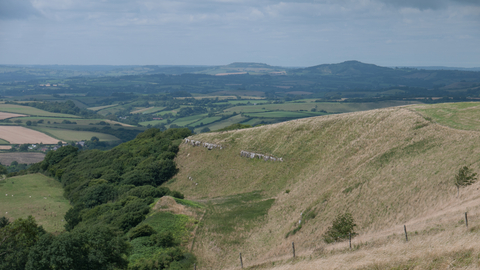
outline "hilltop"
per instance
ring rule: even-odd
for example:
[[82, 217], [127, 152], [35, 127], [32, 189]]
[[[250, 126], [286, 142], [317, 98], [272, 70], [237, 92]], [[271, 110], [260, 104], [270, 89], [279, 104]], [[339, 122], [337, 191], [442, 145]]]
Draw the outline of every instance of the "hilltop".
[[[460, 257], [473, 258], [479, 254], [478, 215], [480, 199], [476, 190], [480, 187], [478, 183], [461, 190], [457, 199], [452, 180], [459, 167], [466, 165], [479, 172], [480, 135], [476, 120], [465, 115], [465, 111], [476, 112], [477, 103], [463, 103], [456, 106], [433, 107], [418, 105], [308, 118], [242, 130], [194, 135], [190, 139], [219, 145], [223, 147], [211, 149], [182, 144], [176, 159], [180, 172], [166, 186], [183, 191], [187, 198], [202, 201], [208, 205], [206, 213], [199, 226], [192, 251], [199, 257], [199, 266], [219, 269], [239, 267], [238, 252], [243, 253], [245, 265], [266, 268], [290, 269], [349, 268], [361, 267], [382, 269], [397, 265], [416, 265], [423, 269], [432, 260], [437, 260], [437, 268], [442, 268]], [[349, 251], [345, 243], [325, 245], [321, 237], [337, 214], [351, 211], [358, 226], [359, 237], [354, 239], [355, 251]], [[462, 130], [449, 127], [445, 117], [445, 110], [451, 113], [462, 112], [463, 126], [471, 119], [470, 130]], [[240, 157], [241, 150], [281, 158], [283, 162]], [[465, 210], [470, 214], [472, 231], [465, 232], [461, 223]], [[405, 223], [413, 235], [407, 247], [402, 236]], [[301, 257], [295, 263], [290, 260], [293, 240]], [[300, 220], [302, 227], [297, 229]]]

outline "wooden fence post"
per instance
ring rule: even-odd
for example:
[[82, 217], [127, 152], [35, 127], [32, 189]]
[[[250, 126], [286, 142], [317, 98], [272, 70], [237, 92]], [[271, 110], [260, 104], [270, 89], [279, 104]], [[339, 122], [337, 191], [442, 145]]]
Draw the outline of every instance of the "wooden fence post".
[[408, 242], [408, 237], [406, 227], [406, 225], [404, 225], [404, 230], [405, 234], [406, 242]]
[[292, 246], [293, 258], [295, 258], [295, 248], [293, 240], [292, 242]]
[[243, 270], [243, 264], [241, 252], [239, 256], [240, 260], [241, 267]]
[[465, 212], [465, 221], [466, 227], [468, 230], [468, 221], [467, 212]]
[[349, 244], [350, 250], [352, 248], [351, 241], [351, 233], [349, 233]]

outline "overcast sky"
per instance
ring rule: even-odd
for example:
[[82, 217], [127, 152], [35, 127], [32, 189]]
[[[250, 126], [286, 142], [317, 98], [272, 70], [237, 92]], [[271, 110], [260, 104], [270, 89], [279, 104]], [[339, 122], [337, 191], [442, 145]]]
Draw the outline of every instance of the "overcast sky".
[[283, 1], [267, 0], [32, 0], [0, 0], [0, 64], [72, 64], [89, 65], [96, 64], [119, 65], [221, 65], [233, 62], [257, 62], [283, 66], [309, 66], [355, 60], [385, 66], [427, 66], [436, 65], [460, 67], [480, 67], [480, 0], [287, 0]]

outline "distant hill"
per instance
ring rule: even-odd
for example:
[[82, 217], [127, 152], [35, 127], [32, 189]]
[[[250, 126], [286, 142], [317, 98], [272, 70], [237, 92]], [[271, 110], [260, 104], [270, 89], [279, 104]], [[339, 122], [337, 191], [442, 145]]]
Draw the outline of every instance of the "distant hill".
[[[479, 172], [480, 134], [476, 131], [466, 131], [440, 125], [436, 121], [449, 125], [458, 118], [466, 128], [478, 130], [480, 126], [475, 119], [480, 107], [479, 103], [458, 103], [382, 109], [363, 112], [307, 118], [271, 125], [233, 131], [195, 135], [190, 139], [221, 145], [222, 149], [212, 149], [182, 144], [177, 159], [180, 170], [175, 179], [168, 184], [170, 188], [182, 190], [188, 198], [210, 203], [196, 236], [193, 251], [199, 258], [199, 267], [222, 269], [238, 267], [238, 253], [242, 251], [245, 265], [260, 269], [388, 269], [400, 265], [415, 265], [419, 269], [428, 269], [429, 263], [436, 260], [443, 265], [468, 252], [467, 258], [476, 258], [480, 248], [477, 231], [465, 231], [464, 212], [474, 215], [471, 226], [480, 226], [477, 213], [480, 206], [479, 183], [461, 189], [459, 199], [452, 179], [461, 166], [470, 166], [475, 172]], [[352, 212], [360, 236], [352, 240], [355, 249], [348, 250], [348, 241], [329, 245], [322, 242], [322, 235], [337, 214]], [[283, 162], [244, 157], [240, 155], [241, 150], [281, 158]], [[300, 257], [297, 262], [290, 261], [292, 241]], [[409, 231], [409, 241], [407, 246], [403, 233], [404, 223]]]
[[357, 61], [346, 61], [341, 63], [335, 64], [324, 64], [306, 68], [298, 69], [293, 70], [289, 73], [297, 75], [326, 75], [349, 76], [379, 75], [387, 75], [385, 74], [391, 75], [395, 74], [395, 70], [391, 68], [383, 67], [378, 66], [373, 64], [367, 64]]

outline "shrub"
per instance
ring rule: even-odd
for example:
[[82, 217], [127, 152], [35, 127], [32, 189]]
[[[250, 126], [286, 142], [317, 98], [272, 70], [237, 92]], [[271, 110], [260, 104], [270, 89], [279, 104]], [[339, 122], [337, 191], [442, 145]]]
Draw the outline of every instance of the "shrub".
[[331, 227], [328, 228], [327, 231], [323, 236], [324, 242], [329, 243], [345, 240], [349, 238], [349, 236], [353, 237], [357, 235], [353, 228], [357, 226], [354, 222], [352, 215], [350, 213], [346, 213], [337, 216], [333, 222]]
[[151, 226], [147, 224], [143, 224], [143, 225], [138, 226], [131, 230], [130, 235], [131, 236], [129, 236], [131, 240], [139, 237], [150, 236], [157, 233]]

